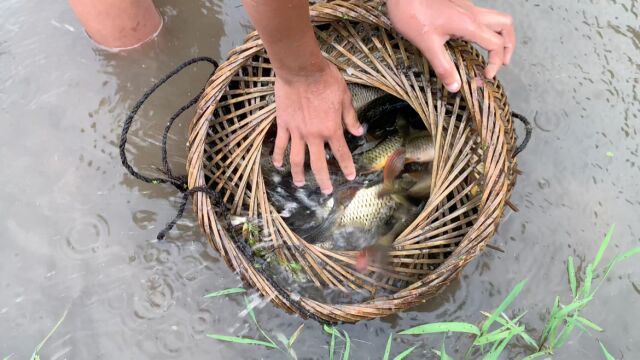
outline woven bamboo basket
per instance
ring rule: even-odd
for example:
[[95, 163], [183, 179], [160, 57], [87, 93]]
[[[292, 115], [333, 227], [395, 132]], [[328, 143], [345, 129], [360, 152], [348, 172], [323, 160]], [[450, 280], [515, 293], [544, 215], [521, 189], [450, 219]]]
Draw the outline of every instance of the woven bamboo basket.
[[[326, 250], [308, 243], [289, 229], [268, 198], [260, 164], [263, 139], [275, 122], [275, 104], [273, 100], [274, 73], [257, 32], [250, 34], [244, 44], [231, 51], [228, 58], [208, 81], [190, 128], [188, 163], [188, 184], [190, 188], [205, 186], [219, 193], [224, 205], [215, 203], [205, 194], [196, 192], [193, 202], [198, 220], [209, 241], [222, 256], [230, 268], [239, 273], [247, 285], [255, 288], [280, 308], [327, 323], [352, 322], [386, 316], [425, 302], [458, 276], [465, 265], [483, 250], [497, 229], [516, 179], [515, 138], [511, 114], [503, 88], [498, 81], [488, 80], [480, 81], [486, 61], [475, 48], [463, 41], [450, 41], [447, 46], [462, 79], [462, 90], [456, 94], [448, 93], [418, 50], [394, 31], [381, 3], [376, 1], [334, 1], [311, 6], [311, 18], [324, 56], [339, 68], [347, 82], [376, 87], [405, 101], [416, 110], [434, 139], [436, 149], [430, 198], [419, 215], [394, 242], [389, 266], [370, 266], [365, 274], [355, 270], [355, 252]], [[298, 294], [280, 285], [254, 264], [243, 243], [233, 236], [220, 210], [227, 214], [245, 214], [260, 219], [264, 225], [262, 241], [268, 241], [279, 258], [299, 263], [302, 270], [318, 289], [330, 288], [342, 291], [365, 290], [374, 295], [360, 302], [332, 304]], [[376, 289], [386, 289], [385, 295], [375, 296]]]

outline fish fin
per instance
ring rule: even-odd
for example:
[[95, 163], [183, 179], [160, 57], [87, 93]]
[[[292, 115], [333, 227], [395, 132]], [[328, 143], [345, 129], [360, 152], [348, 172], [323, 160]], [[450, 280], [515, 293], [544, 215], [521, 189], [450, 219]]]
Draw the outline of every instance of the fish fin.
[[367, 270], [369, 261], [369, 257], [367, 252], [367, 249], [360, 250], [356, 256], [356, 261], [355, 266], [356, 270], [360, 273], [364, 273]]
[[390, 258], [389, 253], [391, 250], [391, 245], [376, 243], [358, 252], [356, 256], [356, 260], [355, 267], [358, 272], [362, 273], [366, 272], [369, 267], [373, 265], [374, 266], [380, 267], [384, 266], [388, 264]]
[[362, 189], [363, 185], [359, 183], [352, 182], [343, 185], [334, 190], [335, 196], [335, 200], [334, 207], [339, 205], [343, 205], [352, 200], [359, 190]]
[[379, 196], [389, 193], [393, 191], [393, 183], [395, 179], [400, 173], [404, 167], [406, 151], [402, 148], [401, 148], [394, 151], [388, 158], [385, 164], [383, 171], [383, 185], [380, 191]]

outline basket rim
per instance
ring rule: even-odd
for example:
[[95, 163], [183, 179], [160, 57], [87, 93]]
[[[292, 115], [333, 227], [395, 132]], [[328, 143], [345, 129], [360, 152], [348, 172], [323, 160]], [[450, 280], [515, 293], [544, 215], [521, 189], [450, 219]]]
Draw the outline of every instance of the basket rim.
[[[448, 46], [460, 73], [463, 85], [460, 91], [476, 121], [488, 119], [488, 107], [496, 107], [494, 121], [500, 129], [490, 138], [482, 138], [482, 145], [489, 146], [499, 143], [493, 153], [501, 167], [503, 179], [496, 180], [502, 187], [493, 191], [491, 185], [485, 188], [482, 196], [483, 206], [491, 211], [491, 216], [477, 220], [456, 249], [439, 267], [418, 281], [390, 296], [375, 298], [366, 302], [350, 304], [326, 304], [302, 296], [298, 302], [307, 308], [322, 314], [321, 319], [329, 321], [342, 321], [349, 322], [378, 317], [390, 314], [422, 302], [426, 297], [434, 294], [459, 275], [460, 271], [482, 250], [495, 233], [517, 175], [514, 171], [515, 160], [510, 157], [513, 142], [507, 142], [512, 132], [509, 108], [501, 85], [497, 80], [486, 82], [480, 91], [474, 85], [474, 77], [468, 75], [477, 73], [477, 64], [467, 64], [459, 48], [472, 48], [468, 43], [458, 41]], [[244, 43], [231, 51], [228, 58], [216, 71], [208, 81], [189, 130], [187, 170], [189, 187], [206, 186], [203, 167], [205, 141], [209, 125], [209, 118], [233, 75], [253, 56], [264, 50], [257, 32], [247, 35]], [[210, 242], [223, 257], [229, 267], [240, 272], [243, 278], [267, 296], [277, 305], [289, 311], [300, 312], [285, 299], [280, 299], [258, 275], [238, 250], [227, 244], [226, 231], [217, 220], [211, 201], [205, 194], [196, 193], [193, 200], [194, 209], [200, 225]], [[359, 21], [382, 27], [388, 31], [392, 30], [389, 20], [382, 11], [369, 3], [377, 4], [376, 0], [365, 4], [356, 1], [337, 1], [329, 3], [320, 3], [311, 7], [311, 15], [314, 25], [342, 20], [344, 13]], [[493, 99], [493, 94], [501, 94], [501, 99]], [[479, 91], [485, 96], [479, 97]], [[500, 144], [497, 138], [503, 139]], [[322, 311], [333, 313], [328, 315]], [[481, 105], [478, 100], [484, 100]]]

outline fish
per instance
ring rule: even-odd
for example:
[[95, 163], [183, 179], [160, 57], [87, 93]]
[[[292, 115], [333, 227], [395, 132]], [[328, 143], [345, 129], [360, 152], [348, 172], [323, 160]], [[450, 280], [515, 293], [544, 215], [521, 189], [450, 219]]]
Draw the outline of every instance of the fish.
[[[299, 188], [294, 185], [290, 175], [289, 146], [286, 150], [282, 167], [276, 168], [271, 161], [272, 143], [265, 143], [260, 160], [267, 193], [272, 204], [280, 213], [291, 230], [310, 243], [326, 249], [340, 249], [361, 251], [365, 249], [386, 248], [406, 226], [406, 221], [411, 221], [418, 215], [409, 210], [408, 220], [402, 217], [408, 216], [407, 209], [415, 209], [415, 203], [423, 201], [428, 197], [431, 180], [423, 178], [431, 172], [420, 172], [422, 166], [407, 172], [405, 164], [428, 162], [433, 159], [433, 145], [428, 132], [412, 129], [405, 117], [411, 117], [409, 105], [377, 88], [356, 84], [348, 84], [354, 107], [361, 122], [379, 121], [367, 134], [374, 140], [369, 143], [369, 148], [353, 155], [358, 173], [363, 175], [348, 183], [341, 174], [338, 163], [330, 156], [328, 163], [331, 177], [335, 189], [332, 195], [326, 196], [319, 191], [312, 173], [305, 165], [305, 186]], [[353, 141], [362, 145], [364, 138], [354, 141], [347, 137], [350, 147]], [[391, 189], [383, 194], [385, 186]]]
[[[324, 223], [313, 230], [300, 235], [306, 240], [320, 247], [327, 249], [334, 249], [339, 248], [343, 249], [358, 250], [372, 243], [376, 233], [381, 231], [391, 218], [397, 215], [399, 209], [410, 203], [401, 192], [391, 194], [383, 196], [378, 196], [382, 183], [371, 186], [366, 186], [349, 184], [346, 189], [337, 189], [334, 196], [334, 207]], [[341, 236], [346, 241], [340, 242]]]
[[411, 128], [405, 111], [400, 111], [397, 116], [396, 123], [396, 127], [402, 140], [401, 145], [395, 149], [383, 161], [379, 161], [378, 164], [384, 163], [383, 168], [383, 186], [381, 190], [381, 195], [391, 192], [393, 188], [393, 181], [402, 171], [405, 165], [413, 163], [425, 163], [433, 161], [435, 157], [435, 148], [432, 138], [426, 130], [416, 130]]
[[392, 249], [393, 242], [402, 231], [414, 220], [417, 215], [417, 211], [418, 207], [410, 207], [405, 209], [404, 216], [400, 214], [395, 214], [394, 219], [396, 220], [392, 228], [387, 233], [380, 237], [372, 244], [359, 251], [356, 257], [355, 269], [359, 272], [364, 274], [370, 265], [384, 266], [388, 261], [389, 253]]
[[397, 208], [391, 217], [392, 227], [384, 235], [377, 237], [374, 242], [360, 250], [356, 256], [356, 260], [355, 267], [358, 272], [363, 273], [367, 271], [368, 267], [372, 265], [383, 266], [388, 262], [389, 257], [389, 253], [392, 249], [393, 243], [398, 236], [418, 215], [422, 207], [407, 202], [405, 197], [403, 201], [403, 206]]
[[429, 197], [431, 190], [432, 176], [430, 170], [426, 170], [424, 171], [415, 173], [411, 173], [405, 174], [413, 178], [414, 184], [406, 191], [406, 195], [415, 199], [425, 200]]
[[414, 163], [427, 163], [433, 161], [435, 153], [432, 139], [425, 130], [425, 132], [412, 133], [403, 146], [397, 148], [383, 160], [378, 162], [378, 165], [384, 162], [383, 169], [383, 186], [381, 190], [381, 194], [387, 193], [392, 190], [394, 180], [402, 171], [407, 164]]
[[413, 119], [418, 115], [413, 111], [399, 111], [396, 120], [396, 127], [400, 135], [404, 140], [403, 144], [405, 149], [405, 164], [416, 162], [423, 163], [433, 161], [435, 154], [435, 148], [433, 140], [428, 131], [424, 130], [418, 130], [411, 127], [411, 119], [415, 122], [419, 122], [419, 119]]
[[362, 153], [359, 160], [359, 165], [362, 171], [367, 172], [373, 172], [383, 170], [388, 163], [396, 158], [400, 157], [403, 161], [398, 165], [402, 166], [409, 163], [416, 162], [428, 162], [433, 161], [435, 154], [435, 148], [431, 136], [425, 131], [418, 131], [413, 133], [406, 139], [396, 134], [390, 136], [371, 149]]
[[389, 157], [395, 152], [402, 147], [403, 141], [399, 135], [395, 134], [390, 136], [373, 148], [367, 151], [363, 152], [359, 159], [358, 164], [362, 172], [368, 173], [383, 170], [388, 161]]
[[423, 163], [434, 161], [435, 156], [435, 148], [432, 137], [425, 131], [418, 132], [414, 132], [406, 141], [405, 150], [405, 164], [414, 162]]
[[359, 84], [355, 83], [348, 83], [347, 86], [351, 94], [352, 98], [352, 103], [354, 108], [357, 112], [371, 102], [385, 95], [386, 92], [378, 88]]
[[382, 196], [390, 194], [400, 194], [408, 198], [421, 201], [427, 200], [430, 194], [432, 178], [431, 169], [428, 165], [423, 167], [409, 172], [403, 173], [400, 177], [394, 180], [392, 188], [382, 188], [378, 195]]
[[397, 200], [392, 196], [387, 196], [379, 197], [377, 195], [382, 185], [380, 184], [369, 187], [357, 191], [354, 197], [344, 209], [338, 221], [339, 226], [361, 227], [367, 229], [372, 228], [386, 221], [397, 208]]
[[[392, 217], [393, 226], [387, 233], [380, 237], [372, 244], [360, 250], [356, 256], [356, 260], [355, 267], [358, 272], [363, 273], [372, 265], [381, 266], [388, 264], [389, 253], [392, 249], [393, 243], [398, 236], [418, 215], [421, 207], [405, 201], [402, 206], [397, 208]], [[418, 171], [406, 173], [400, 178], [394, 181], [394, 185], [392, 195], [397, 195], [402, 194], [404, 199], [412, 198], [423, 201], [427, 199], [430, 194], [432, 177], [430, 167], [426, 167]]]

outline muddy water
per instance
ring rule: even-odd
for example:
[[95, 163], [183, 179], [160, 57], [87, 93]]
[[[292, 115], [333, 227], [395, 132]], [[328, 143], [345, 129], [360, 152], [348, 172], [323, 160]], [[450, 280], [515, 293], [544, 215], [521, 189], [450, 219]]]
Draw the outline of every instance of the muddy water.
[[[2, 177], [0, 189], [0, 357], [11, 354], [17, 359], [27, 358], [65, 310], [70, 310], [65, 321], [41, 352], [46, 359], [281, 358], [283, 354], [261, 348], [225, 344], [206, 338], [207, 333], [259, 336], [244, 313], [242, 298], [202, 299], [207, 292], [241, 284], [206, 244], [191, 215], [182, 220], [166, 242], [153, 241], [158, 228], [175, 213], [177, 197], [172, 189], [146, 185], [129, 177], [120, 166], [117, 147], [118, 132], [129, 107], [148, 86], [179, 63], [198, 54], [219, 58], [241, 42], [249, 24], [238, 1], [157, 2], [166, 24], [158, 38], [138, 49], [113, 55], [93, 47], [64, 2], [4, 0], [0, 5], [0, 150]], [[353, 340], [352, 353], [356, 359], [381, 358], [388, 333], [427, 321], [479, 320], [479, 311], [493, 308], [518, 280], [530, 280], [514, 307], [528, 312], [526, 324], [539, 330], [542, 317], [556, 295], [569, 296], [564, 271], [566, 256], [591, 257], [609, 224], [618, 224], [612, 247], [613, 252], [639, 245], [640, 192], [636, 183], [640, 170], [638, 135], [640, 105], [640, 4], [635, 0], [618, 1], [553, 2], [547, 1], [485, 2], [515, 15], [520, 44], [512, 65], [501, 73], [514, 109], [536, 116], [534, 138], [519, 160], [524, 172], [512, 198], [522, 211], [508, 214], [495, 241], [506, 253], [486, 252], [469, 265], [460, 280], [422, 307], [396, 316], [345, 327]], [[640, 306], [640, 271], [637, 259], [619, 265], [585, 314], [607, 331], [598, 336], [617, 358], [635, 358], [640, 352]], [[199, 89], [210, 70], [205, 63], [187, 71], [159, 92], [141, 112], [140, 123], [132, 129], [130, 151], [134, 163], [150, 171], [149, 164], [157, 164], [157, 148], [166, 118]], [[308, 321], [295, 347], [306, 358], [326, 358], [328, 340], [317, 324]], [[267, 304], [256, 311], [264, 330], [290, 335], [302, 321]], [[601, 359], [595, 340], [577, 333], [556, 356], [563, 359]], [[397, 336], [392, 352], [419, 343], [417, 354], [427, 358], [442, 339], [438, 336], [417, 338]], [[187, 115], [170, 140], [172, 162], [183, 165]], [[449, 339], [452, 353], [464, 339]]]

